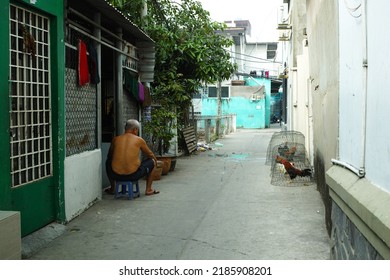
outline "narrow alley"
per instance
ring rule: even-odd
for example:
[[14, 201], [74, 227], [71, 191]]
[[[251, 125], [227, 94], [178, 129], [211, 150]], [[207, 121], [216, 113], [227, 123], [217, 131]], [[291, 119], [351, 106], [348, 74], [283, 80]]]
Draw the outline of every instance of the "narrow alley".
[[103, 199], [66, 225], [63, 233], [29, 258], [43, 260], [48, 259], [125, 260], [226, 260], [230, 259], [245, 260], [296, 260], [329, 260], [330, 252], [329, 238], [325, 228], [323, 204], [315, 185], [295, 187], [281, 187], [270, 185], [270, 167], [265, 162], [267, 147], [273, 133], [281, 129], [239, 130], [212, 144], [213, 150], [209, 150], [193, 155], [178, 158], [175, 170], [154, 183], [154, 188], [160, 191], [160, 194], [148, 197], [144, 196], [145, 181], [140, 181], [141, 197], [131, 201], [124, 199], [115, 200], [109, 195], [103, 195]]

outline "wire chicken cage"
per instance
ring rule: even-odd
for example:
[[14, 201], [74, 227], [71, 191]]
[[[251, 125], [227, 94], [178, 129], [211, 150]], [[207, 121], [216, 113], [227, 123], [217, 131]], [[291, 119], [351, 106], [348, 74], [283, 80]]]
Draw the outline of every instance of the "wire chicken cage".
[[271, 165], [271, 184], [277, 186], [303, 186], [310, 185], [314, 183], [313, 169], [308, 158], [305, 146], [305, 139], [302, 133], [295, 131], [283, 131], [274, 133], [270, 141], [267, 151], [266, 165]]
[[305, 139], [304, 135], [300, 132], [296, 131], [279, 131], [281, 132], [276, 132], [273, 134], [268, 146], [267, 151], [266, 165], [271, 165], [274, 161], [276, 155], [274, 149], [276, 147], [278, 147], [282, 145], [293, 146], [297, 144], [302, 144], [304, 147], [305, 143]]

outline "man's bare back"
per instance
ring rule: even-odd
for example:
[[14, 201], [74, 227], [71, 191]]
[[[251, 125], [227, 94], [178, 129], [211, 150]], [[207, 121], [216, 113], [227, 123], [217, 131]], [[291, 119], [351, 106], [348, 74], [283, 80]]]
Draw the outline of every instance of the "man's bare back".
[[155, 158], [152, 152], [148, 147], [144, 139], [131, 133], [125, 133], [116, 137], [115, 137], [112, 143], [112, 168], [115, 173], [123, 175], [130, 174], [134, 173], [139, 168], [140, 164], [139, 152], [141, 151], [149, 157], [151, 158]]

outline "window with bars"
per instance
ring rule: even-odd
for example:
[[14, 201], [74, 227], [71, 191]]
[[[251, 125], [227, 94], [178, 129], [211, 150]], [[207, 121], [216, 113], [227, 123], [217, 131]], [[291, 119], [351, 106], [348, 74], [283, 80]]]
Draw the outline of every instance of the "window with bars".
[[267, 59], [274, 59], [276, 55], [277, 47], [277, 43], [270, 43], [268, 44], [267, 45]]
[[9, 67], [10, 87], [10, 151], [12, 188], [47, 177], [52, 174], [52, 143], [51, 120], [50, 65], [49, 19], [20, 7], [10, 5], [10, 63]]
[[[208, 89], [208, 97], [211, 98], [217, 98], [217, 88], [214, 86], [209, 86]], [[227, 86], [221, 86], [221, 98], [229, 98], [229, 87]]]

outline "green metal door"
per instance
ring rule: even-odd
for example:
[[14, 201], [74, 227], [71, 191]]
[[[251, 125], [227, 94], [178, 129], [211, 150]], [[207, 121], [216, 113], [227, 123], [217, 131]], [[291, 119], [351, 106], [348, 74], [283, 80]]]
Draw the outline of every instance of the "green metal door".
[[55, 220], [56, 214], [54, 181], [53, 176], [53, 166], [52, 106], [50, 56], [50, 22], [49, 18], [27, 9], [10, 4], [10, 54], [9, 80], [10, 144], [10, 167], [12, 203], [13, 210], [21, 211], [22, 232], [23, 236], [36, 230]]

